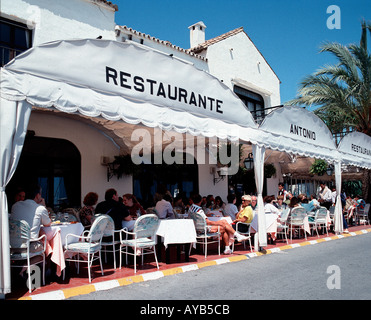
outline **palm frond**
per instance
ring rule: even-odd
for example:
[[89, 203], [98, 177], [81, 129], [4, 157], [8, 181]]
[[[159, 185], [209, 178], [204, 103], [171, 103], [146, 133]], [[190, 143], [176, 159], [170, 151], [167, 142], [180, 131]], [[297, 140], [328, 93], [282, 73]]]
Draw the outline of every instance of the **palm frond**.
[[322, 45], [320, 52], [327, 52], [332, 54], [337, 58], [338, 63], [334, 65], [325, 65], [312, 74], [307, 76], [300, 82], [296, 98], [289, 101], [285, 104], [303, 106], [308, 108], [313, 106], [317, 107], [314, 112], [328, 125], [331, 131], [335, 130], [340, 132], [342, 128], [353, 127], [367, 134], [371, 135], [371, 56], [367, 49], [367, 30], [371, 31], [371, 22], [362, 22], [362, 34], [360, 45], [351, 44], [347, 46], [337, 43], [333, 43], [327, 42]]

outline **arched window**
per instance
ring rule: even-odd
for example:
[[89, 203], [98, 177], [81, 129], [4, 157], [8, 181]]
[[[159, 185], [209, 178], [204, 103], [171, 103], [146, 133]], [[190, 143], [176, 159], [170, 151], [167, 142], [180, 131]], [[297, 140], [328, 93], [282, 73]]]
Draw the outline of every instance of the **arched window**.
[[57, 210], [64, 207], [76, 207], [81, 206], [81, 157], [80, 153], [74, 144], [67, 140], [42, 137], [36, 137], [32, 133], [27, 135], [18, 166], [14, 175], [7, 187], [7, 193], [10, 206], [13, 201], [12, 197], [13, 191], [18, 187], [26, 188], [29, 184], [39, 184], [42, 188], [42, 195], [46, 202], [47, 206]]

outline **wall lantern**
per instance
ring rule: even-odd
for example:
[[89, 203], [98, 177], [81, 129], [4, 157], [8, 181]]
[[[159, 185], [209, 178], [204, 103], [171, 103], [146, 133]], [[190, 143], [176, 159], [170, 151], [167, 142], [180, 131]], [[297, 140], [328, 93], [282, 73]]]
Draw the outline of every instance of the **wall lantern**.
[[331, 163], [326, 170], [327, 175], [330, 176], [333, 174], [334, 170], [334, 167]]
[[117, 163], [113, 162], [110, 162], [110, 158], [105, 156], [102, 156], [101, 159], [101, 165], [106, 166], [107, 170], [107, 182], [109, 182], [111, 178], [115, 175], [115, 169], [117, 169]]
[[106, 164], [107, 168], [107, 182], [109, 182], [111, 178], [115, 175], [115, 170], [116, 166], [114, 162], [111, 162]]
[[211, 172], [213, 173], [214, 177], [213, 179], [214, 185], [225, 178], [228, 174], [227, 175], [228, 168], [226, 167], [217, 168], [213, 167], [212, 169], [211, 167]]
[[244, 163], [246, 169], [248, 170], [252, 170], [254, 167], [253, 153], [249, 153], [247, 158], [245, 158]]

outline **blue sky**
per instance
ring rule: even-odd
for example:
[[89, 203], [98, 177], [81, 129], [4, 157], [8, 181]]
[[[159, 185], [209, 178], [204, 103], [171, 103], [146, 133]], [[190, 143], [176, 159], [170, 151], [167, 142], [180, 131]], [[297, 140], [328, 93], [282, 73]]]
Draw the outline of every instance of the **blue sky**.
[[[321, 44], [327, 41], [345, 44], [358, 43], [360, 39], [362, 19], [371, 20], [371, 0], [262, 0], [258, 1], [242, 0], [140, 0], [133, 1], [122, 0], [110, 0], [120, 7], [115, 19], [117, 24], [124, 25], [184, 48], [189, 48], [189, 26], [199, 21], [203, 21], [206, 26], [206, 40], [217, 36], [242, 26], [251, 39], [271, 66], [281, 81], [281, 104], [296, 96], [298, 85], [305, 76], [312, 73], [325, 64], [333, 64], [337, 61], [328, 53], [319, 53], [319, 48]], [[339, 29], [327, 29], [327, 20], [331, 15], [326, 12], [329, 5], [337, 5], [340, 9], [341, 24]]]

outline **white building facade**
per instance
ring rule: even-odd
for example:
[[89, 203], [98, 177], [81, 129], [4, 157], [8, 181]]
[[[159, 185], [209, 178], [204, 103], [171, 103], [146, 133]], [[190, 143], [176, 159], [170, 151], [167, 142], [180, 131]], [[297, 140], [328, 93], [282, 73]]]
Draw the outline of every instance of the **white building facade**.
[[[262, 118], [265, 111], [280, 104], [279, 79], [262, 55], [241, 27], [213, 39], [206, 40], [205, 25], [202, 21], [189, 27], [191, 49], [184, 49], [170, 43], [115, 23], [115, 13], [118, 9], [116, 5], [104, 0], [63, 0], [58, 1], [38, 0], [2, 0], [0, 14], [2, 26], [21, 33], [22, 47], [11, 49], [14, 39], [1, 39], [1, 48], [2, 65], [21, 52], [31, 47], [55, 40], [81, 38], [101, 38], [110, 40], [135, 42], [192, 64], [198, 69], [206, 71], [220, 80], [239, 96], [246, 104], [248, 109], [258, 120]], [[120, 180], [113, 176], [108, 181], [106, 162], [123, 152], [106, 130], [102, 130], [97, 123], [92, 123], [58, 113], [38, 109], [32, 112], [28, 128], [30, 134], [25, 143], [25, 155], [21, 157], [18, 170], [9, 186], [9, 195], [16, 186], [25, 184], [25, 180], [35, 178], [25, 173], [30, 170], [30, 164], [38, 165], [43, 152], [47, 153], [47, 160], [37, 174], [40, 182], [48, 189], [49, 206], [58, 205], [62, 198], [74, 199], [70, 205], [81, 206], [84, 195], [91, 191], [98, 192], [99, 201], [103, 200], [105, 190], [112, 187], [121, 195], [128, 193], [140, 194], [139, 181], [130, 176], [123, 176]], [[173, 182], [170, 186], [172, 192], [197, 190], [202, 195], [220, 195], [225, 202], [228, 191], [228, 179], [213, 180], [216, 176], [215, 163], [210, 164], [206, 156], [206, 163], [198, 164], [196, 175], [188, 185], [180, 186]], [[268, 194], [275, 194], [277, 183], [280, 178], [279, 173], [275, 179], [269, 179]], [[62, 150], [53, 152], [45, 150], [46, 145], [61, 146]], [[54, 166], [47, 166], [46, 163], [54, 162]], [[150, 191], [155, 192], [153, 184]], [[37, 150], [34, 155], [31, 150]], [[194, 173], [192, 168], [188, 170]]]

